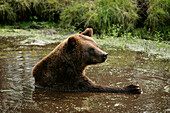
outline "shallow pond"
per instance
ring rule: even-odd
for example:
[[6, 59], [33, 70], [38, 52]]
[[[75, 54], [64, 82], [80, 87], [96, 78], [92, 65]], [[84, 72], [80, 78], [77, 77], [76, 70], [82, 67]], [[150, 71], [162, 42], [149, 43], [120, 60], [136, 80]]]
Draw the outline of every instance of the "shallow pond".
[[1, 38], [0, 49], [0, 112], [4, 113], [7, 112], [22, 112], [30, 113], [52, 112], [50, 113], [59, 112], [70, 112], [68, 113], [77, 112], [106, 113], [121, 112], [123, 113], [128, 112], [143, 112], [147, 113], [154, 112], [170, 112], [170, 59], [158, 59], [156, 55], [149, 55], [145, 53], [119, 49], [112, 47], [100, 46], [103, 50], [109, 53], [108, 58], [106, 62], [101, 64], [89, 66], [86, 71], [86, 75], [94, 81], [99, 84], [120, 87], [133, 83], [139, 83], [143, 91], [143, 94], [139, 95], [118, 94], [108, 93], [61, 93], [37, 89], [34, 88], [34, 79], [31, 74], [32, 67], [42, 58], [55, 48], [57, 44], [37, 45], [36, 44], [32, 45], [15, 45], [15, 39], [11, 42], [6, 39]]

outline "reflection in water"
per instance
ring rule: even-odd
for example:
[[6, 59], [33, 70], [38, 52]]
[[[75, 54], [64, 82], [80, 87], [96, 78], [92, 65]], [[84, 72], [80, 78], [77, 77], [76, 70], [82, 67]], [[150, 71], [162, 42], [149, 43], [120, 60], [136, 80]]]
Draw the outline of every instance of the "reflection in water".
[[116, 111], [118, 112], [122, 107], [124, 111], [124, 112], [134, 104], [137, 100], [140, 95], [122, 95], [124, 94], [119, 95], [111, 93], [79, 93], [81, 92], [75, 93], [61, 93], [55, 92], [39, 89], [35, 89], [33, 93], [33, 100], [36, 104], [36, 106], [44, 112], [68, 112], [72, 111], [81, 112], [93, 112], [91, 113], [98, 112], [111, 112]]
[[156, 56], [149, 56], [145, 53], [128, 51], [119, 50], [118, 48], [106, 48], [106, 50], [109, 54], [108, 58], [106, 62], [98, 65], [89, 66], [86, 72], [89, 77], [94, 81], [99, 84], [121, 87], [127, 85], [131, 83], [136, 82], [140, 84], [142, 88], [144, 93], [141, 95], [127, 95], [107, 93], [62, 93], [47, 91], [46, 90], [34, 89], [34, 79], [31, 74], [32, 67], [43, 57], [49, 53], [56, 45], [52, 43], [51, 45], [41, 46], [20, 46], [16, 48], [8, 47], [0, 45], [0, 112], [54, 112], [108, 112], [169, 112], [170, 110], [169, 104], [170, 96], [170, 64], [169, 59], [157, 59]]
[[[7, 76], [6, 72], [6, 68], [5, 70], [6, 64], [4, 59], [0, 59], [1, 63], [0, 61], [0, 91], [5, 91], [7, 88], [6, 79], [6, 74]], [[5, 102], [6, 100], [6, 96], [5, 92], [3, 93], [0, 92], [0, 97], [1, 103], [2, 107], [1, 105], [3, 111], [1, 112], [6, 112], [7, 106]]]

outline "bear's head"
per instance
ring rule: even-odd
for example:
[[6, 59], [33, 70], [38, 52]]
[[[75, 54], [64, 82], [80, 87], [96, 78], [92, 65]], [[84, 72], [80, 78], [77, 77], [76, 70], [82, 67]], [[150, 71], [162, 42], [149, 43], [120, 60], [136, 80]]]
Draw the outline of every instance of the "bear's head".
[[79, 34], [75, 35], [69, 37], [67, 43], [68, 41], [68, 48], [70, 56], [74, 59], [76, 60], [74, 61], [80, 62], [85, 65], [89, 65], [93, 64], [100, 63], [104, 62], [107, 58], [107, 53], [98, 48], [98, 45], [97, 44], [91, 36], [93, 35], [93, 29], [91, 28], [87, 28], [85, 31]]

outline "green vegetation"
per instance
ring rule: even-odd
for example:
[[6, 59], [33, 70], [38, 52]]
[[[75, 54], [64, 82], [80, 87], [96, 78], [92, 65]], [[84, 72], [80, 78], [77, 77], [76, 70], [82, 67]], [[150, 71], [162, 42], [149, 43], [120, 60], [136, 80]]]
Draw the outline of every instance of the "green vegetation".
[[[23, 23], [31, 23], [36, 26], [37, 25], [41, 28], [58, 28], [59, 27], [65, 29], [82, 30], [88, 27], [92, 27], [97, 35], [98, 33], [101, 38], [103, 34], [111, 36], [124, 36], [129, 35], [140, 38], [162, 41], [163, 40], [170, 41], [170, 0], [0, 0], [0, 24], [5, 25], [13, 25], [18, 27], [16, 28], [29, 28], [29, 26], [23, 26]], [[115, 35], [115, 29], [118, 34]], [[40, 21], [42, 24], [38, 25]], [[43, 26], [43, 27], [40, 26], [43, 24]], [[49, 25], [45, 24], [48, 23]]]
[[[163, 42], [140, 39], [137, 37], [132, 36], [132, 34], [130, 33], [126, 33], [121, 36], [122, 37], [116, 37], [118, 36], [118, 32], [115, 30], [114, 30], [112, 36], [104, 35], [102, 35], [102, 38], [96, 38], [96, 36], [93, 37], [96, 41], [98, 43], [99, 47], [108, 50], [113, 50], [115, 47], [121, 49], [119, 50], [124, 50], [139, 51], [144, 52], [148, 54], [148, 56], [152, 55], [156, 55], [158, 59], [159, 58], [170, 59], [170, 46], [167, 41], [161, 41]], [[2, 49], [2, 52], [4, 48], [20, 49], [21, 48], [25, 45], [33, 45], [44, 46], [50, 44], [54, 44], [59, 43], [65, 39], [72, 34], [66, 33], [64, 29], [64, 32], [67, 34], [63, 34], [63, 32], [57, 32], [57, 34], [49, 35], [48, 35], [43, 32], [41, 32], [45, 30], [27, 29], [26, 30], [20, 29], [0, 29], [0, 52]]]

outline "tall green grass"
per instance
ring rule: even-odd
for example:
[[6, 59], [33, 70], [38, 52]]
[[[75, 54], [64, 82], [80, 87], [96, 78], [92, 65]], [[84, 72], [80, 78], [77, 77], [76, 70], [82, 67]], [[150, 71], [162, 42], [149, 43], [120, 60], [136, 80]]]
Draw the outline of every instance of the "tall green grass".
[[2, 1], [0, 3], [0, 22], [1, 24], [5, 24], [6, 23], [11, 24], [15, 22], [16, 22], [16, 13], [15, 13], [13, 8], [11, 7], [10, 3]]
[[59, 15], [63, 9], [69, 2], [69, 0], [65, 0], [59, 1], [61, 0], [2, 0], [4, 1], [0, 1], [0, 24], [15, 24], [16, 22], [27, 21], [35, 20], [40, 21], [58, 21], [59, 19]]
[[97, 0], [93, 1], [86, 1], [86, 2], [81, 4], [76, 2], [73, 2], [72, 5], [69, 6], [64, 9], [61, 13], [60, 19], [61, 21], [61, 25], [65, 27], [75, 26], [78, 27], [92, 27], [96, 30], [94, 31], [101, 32], [110, 33], [111, 27], [112, 29], [113, 24], [118, 24], [123, 25], [123, 29], [129, 31], [134, 29], [135, 28], [135, 24], [138, 18], [139, 18], [137, 14], [136, 4], [132, 2], [134, 0], [119, 0], [115, 1], [111, 0]]
[[142, 35], [149, 31], [148, 35], [153, 35], [156, 33], [161, 32], [158, 34], [169, 34], [167, 35], [160, 35], [163, 37], [169, 37], [170, 25], [170, 0], [0, 0], [0, 24], [14, 24], [18, 22], [27, 21], [52, 21], [59, 24], [60, 27], [66, 28], [70, 28], [83, 29], [87, 27], [92, 27], [98, 34], [104, 33], [109, 34], [113, 34], [113, 26], [116, 25], [121, 26], [121, 30], [118, 31], [123, 33], [131, 32], [138, 35]]
[[[141, 33], [140, 35], [145, 32], [150, 32], [146, 35], [153, 35], [155, 32], [160, 31], [164, 34], [169, 34], [170, 27], [169, 22], [170, 24], [170, 14], [169, 16], [170, 10], [170, 2], [167, 0], [92, 0], [88, 0], [84, 1], [82, 0], [82, 1], [78, 3], [78, 1], [72, 1], [70, 6], [64, 8], [60, 15], [60, 21], [61, 21], [60, 25], [63, 27], [70, 28], [71, 26], [75, 26], [76, 28], [80, 28], [93, 27], [97, 33], [105, 33], [109, 34], [111, 33], [113, 29], [112, 25], [118, 25], [123, 27], [120, 31], [126, 32], [130, 32], [141, 31], [136, 33], [137, 34]], [[139, 12], [143, 12], [142, 16], [141, 14], [140, 16]], [[170, 35], [166, 36], [162, 36], [166, 38]], [[140, 36], [142, 37], [140, 38], [148, 38], [146, 37]]]
[[166, 24], [170, 24], [169, 21], [170, 23], [170, 1], [168, 0], [150, 0], [150, 2], [148, 10], [147, 9], [148, 16], [145, 22], [145, 25], [152, 30], [156, 30], [158, 28], [162, 26], [165, 26]]

